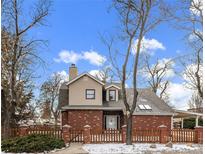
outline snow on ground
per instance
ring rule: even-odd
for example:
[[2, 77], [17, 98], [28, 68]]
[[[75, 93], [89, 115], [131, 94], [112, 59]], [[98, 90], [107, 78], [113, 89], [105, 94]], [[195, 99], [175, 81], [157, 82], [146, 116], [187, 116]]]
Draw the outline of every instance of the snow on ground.
[[174, 152], [178, 153], [183, 152], [195, 150], [198, 150], [203, 147], [202, 146], [194, 144], [191, 147], [185, 144], [173, 144], [173, 148], [165, 147], [165, 145], [163, 144], [156, 144], [156, 148], [150, 148], [150, 145], [152, 144], [145, 144], [140, 143], [131, 145], [121, 144], [85, 144], [83, 147], [83, 149], [89, 152], [89, 154], [123, 154], [121, 153], [128, 154], [143, 154], [149, 152], [154, 153], [169, 152]]

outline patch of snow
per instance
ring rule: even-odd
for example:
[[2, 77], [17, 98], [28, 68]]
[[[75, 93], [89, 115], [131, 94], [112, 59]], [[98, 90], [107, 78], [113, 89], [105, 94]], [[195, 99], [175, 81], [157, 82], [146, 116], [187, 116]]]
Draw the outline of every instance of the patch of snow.
[[143, 154], [148, 151], [153, 152], [161, 152], [165, 151], [176, 152], [184, 152], [192, 150], [198, 150], [203, 147], [198, 146], [200, 145], [194, 145], [193, 143], [193, 147], [188, 146], [185, 144], [173, 144], [173, 148], [165, 147], [165, 145], [163, 144], [156, 144], [156, 148], [150, 148], [150, 145], [152, 144], [144, 144], [140, 143], [131, 145], [121, 144], [85, 144], [83, 147], [83, 149], [87, 151], [91, 154], [119, 154], [125, 153], [124, 154], [128, 153], [131, 154]]

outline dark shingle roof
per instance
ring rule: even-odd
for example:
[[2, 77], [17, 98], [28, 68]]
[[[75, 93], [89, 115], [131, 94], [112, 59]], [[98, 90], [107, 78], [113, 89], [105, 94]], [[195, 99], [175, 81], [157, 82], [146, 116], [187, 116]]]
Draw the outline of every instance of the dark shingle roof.
[[[162, 100], [153, 92], [149, 89], [138, 89], [139, 95], [138, 93], [138, 98], [136, 108], [134, 114], [137, 115], [172, 115], [173, 113], [173, 112], [172, 108], [168, 105]], [[103, 105], [103, 106], [110, 107], [110, 108], [119, 106], [122, 107], [123, 110], [125, 107], [122, 99], [121, 98], [118, 102], [110, 101], [109, 102], [105, 101]], [[130, 105], [132, 105], [133, 101], [133, 89], [131, 88], [127, 88], [127, 100]], [[150, 110], [141, 110], [138, 105], [142, 105], [141, 104], [145, 105], [149, 105], [152, 109]]]
[[[173, 113], [173, 109], [161, 99], [153, 92], [152, 93], [151, 89], [145, 88], [143, 89], [138, 89], [138, 98], [136, 108], [134, 114], [137, 115], [172, 115]], [[67, 82], [66, 82], [64, 83], [63, 83], [60, 89], [60, 96], [59, 101], [61, 105], [59, 106], [64, 106], [62, 109], [74, 108], [79, 109], [77, 108], [82, 108], [87, 109], [85, 108], [102, 109], [113, 109], [125, 110], [125, 107], [122, 99], [120, 99], [116, 102], [117, 101], [108, 101], [110, 102], [104, 101], [102, 106], [66, 106], [63, 104], [68, 101], [68, 95], [67, 97], [68, 92]], [[127, 95], [127, 100], [129, 104], [132, 104], [133, 100], [133, 90], [132, 88], [128, 88], [126, 89]], [[141, 105], [139, 104], [148, 105], [153, 109], [149, 110], [141, 110], [138, 105]], [[111, 83], [107, 83], [105, 84], [105, 88], [113, 84], [119, 87], [121, 87], [121, 83], [117, 82], [113, 82]], [[62, 103], [63, 100], [64, 103]]]

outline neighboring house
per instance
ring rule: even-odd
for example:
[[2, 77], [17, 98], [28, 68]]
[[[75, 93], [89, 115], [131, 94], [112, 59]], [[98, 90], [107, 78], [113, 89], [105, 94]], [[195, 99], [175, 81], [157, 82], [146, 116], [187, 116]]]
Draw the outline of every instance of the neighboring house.
[[[61, 106], [62, 125], [68, 124], [69, 125], [76, 129], [82, 129], [86, 125], [90, 125], [93, 130], [100, 133], [103, 129], [115, 128], [113, 129], [120, 129], [125, 123], [125, 107], [123, 101], [121, 97], [121, 85], [118, 83], [104, 83], [100, 81], [88, 73], [85, 73], [78, 75], [78, 71], [76, 66], [73, 63], [69, 69], [69, 74], [70, 80], [62, 84], [60, 91], [59, 102]], [[172, 121], [173, 111], [170, 106], [169, 106], [154, 93], [149, 89], [138, 89], [139, 95], [136, 109], [133, 116], [133, 129], [152, 129], [156, 128], [161, 125], [166, 125], [170, 130]], [[128, 102], [132, 104], [133, 94], [133, 88], [127, 88], [127, 94]]]

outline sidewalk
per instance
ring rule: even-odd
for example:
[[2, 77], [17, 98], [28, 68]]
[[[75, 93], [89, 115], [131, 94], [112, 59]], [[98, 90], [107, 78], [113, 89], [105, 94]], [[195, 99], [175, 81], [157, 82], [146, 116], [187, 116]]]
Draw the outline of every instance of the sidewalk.
[[51, 152], [48, 154], [88, 154], [88, 152], [87, 152], [82, 148], [83, 144], [81, 143], [71, 143], [70, 146], [65, 149], [57, 151], [58, 152]]

